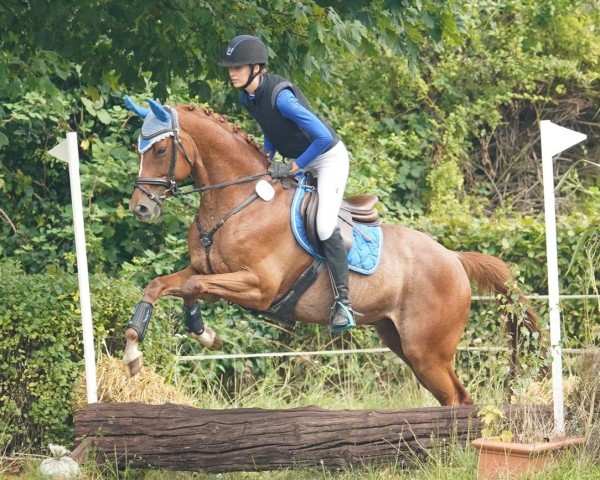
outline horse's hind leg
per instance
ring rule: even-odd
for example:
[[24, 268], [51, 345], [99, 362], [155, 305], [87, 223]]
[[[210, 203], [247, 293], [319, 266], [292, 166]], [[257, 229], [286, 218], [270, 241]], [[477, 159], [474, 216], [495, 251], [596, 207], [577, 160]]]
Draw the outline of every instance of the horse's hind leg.
[[456, 375], [451, 362], [447, 361], [445, 362], [435, 361], [428, 363], [423, 363], [419, 364], [418, 368], [413, 369], [415, 375], [424, 386], [432, 393], [442, 406], [457, 405], [473, 405], [473, 400], [466, 390]]
[[409, 348], [403, 341], [403, 350], [410, 363], [412, 370], [419, 381], [443, 406], [452, 405], [473, 405], [473, 400], [458, 378], [453, 367], [454, 348], [452, 352], [442, 350], [437, 342], [429, 343], [425, 342], [412, 343]]
[[386, 346], [412, 368], [402, 349], [402, 347], [399, 334], [397, 329], [393, 322], [389, 319], [385, 318], [372, 324], [375, 328], [378, 334]]
[[383, 319], [373, 324], [386, 346], [403, 360], [411, 368], [417, 379], [427, 390], [431, 392], [441, 405], [469, 405], [474, 402], [456, 375], [452, 365], [453, 354], [448, 358], [433, 349], [426, 348], [422, 342], [411, 342], [403, 341], [395, 324], [390, 319]]

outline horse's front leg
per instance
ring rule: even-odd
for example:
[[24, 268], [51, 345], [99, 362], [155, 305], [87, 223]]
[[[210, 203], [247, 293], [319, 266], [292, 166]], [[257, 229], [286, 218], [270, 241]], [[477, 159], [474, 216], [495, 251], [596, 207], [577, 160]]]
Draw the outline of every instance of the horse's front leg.
[[[143, 298], [136, 307], [133, 315], [125, 330], [126, 345], [123, 358], [125, 374], [129, 377], [133, 376], [139, 372], [143, 364], [143, 354], [138, 348], [138, 344], [143, 340], [155, 303], [160, 298], [167, 295], [182, 297], [181, 287], [189, 278], [198, 273], [189, 265], [187, 268], [177, 273], [156, 278], [149, 283], [144, 292]], [[219, 348], [221, 341], [211, 328], [204, 328], [200, 314], [200, 310], [196, 302], [192, 304], [184, 304], [184, 315], [188, 332], [193, 332], [194, 338], [210, 348]]]
[[[270, 306], [276, 291], [276, 286], [264, 278], [262, 282], [256, 273], [246, 270], [222, 274], [202, 275], [195, 275], [189, 278], [182, 287], [181, 295], [184, 300], [184, 311], [187, 315], [187, 306], [193, 304], [198, 299], [205, 301], [213, 301], [220, 298], [241, 306], [258, 310], [265, 310]], [[215, 346], [208, 345], [205, 338], [195, 334], [193, 330], [188, 328], [188, 335], [208, 348], [215, 348]], [[221, 347], [220, 340], [217, 335], [219, 342], [219, 348]], [[210, 327], [205, 327], [205, 333]]]

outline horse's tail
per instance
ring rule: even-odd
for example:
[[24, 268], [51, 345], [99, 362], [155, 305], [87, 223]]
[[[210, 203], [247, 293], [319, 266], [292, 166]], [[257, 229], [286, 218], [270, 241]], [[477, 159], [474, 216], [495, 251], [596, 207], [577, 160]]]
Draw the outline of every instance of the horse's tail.
[[[521, 333], [520, 325], [525, 326], [529, 333], [529, 340], [535, 337], [541, 341], [540, 323], [538, 316], [528, 304], [524, 295], [519, 292], [509, 291], [508, 284], [514, 279], [507, 264], [498, 258], [490, 255], [476, 252], [456, 252], [470, 281], [475, 282], [480, 293], [486, 294], [501, 295], [500, 303], [509, 304], [518, 304], [524, 307], [524, 315], [519, 315], [512, 309], [508, 309], [506, 328], [510, 336], [511, 360], [510, 358], [511, 368], [509, 378], [514, 378], [517, 373], [519, 362], [520, 352], [523, 348], [525, 342], [529, 351], [534, 350], [537, 342], [526, 342]], [[513, 295], [519, 295], [515, 302]]]

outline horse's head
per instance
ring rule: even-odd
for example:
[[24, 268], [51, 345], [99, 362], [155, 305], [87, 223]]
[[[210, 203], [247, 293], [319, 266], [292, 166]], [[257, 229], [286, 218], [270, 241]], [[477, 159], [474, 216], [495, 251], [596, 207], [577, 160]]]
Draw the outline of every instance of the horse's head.
[[140, 221], [149, 222], [155, 221], [160, 217], [162, 201], [178, 193], [178, 184], [190, 175], [197, 152], [196, 146], [190, 136], [179, 128], [177, 111], [171, 107], [166, 107], [153, 100], [149, 100], [150, 110], [144, 108], [134, 104], [127, 96], [125, 102], [127, 107], [144, 119], [137, 145], [140, 166], [138, 175], [135, 182], [135, 189], [130, 201], [130, 209]]

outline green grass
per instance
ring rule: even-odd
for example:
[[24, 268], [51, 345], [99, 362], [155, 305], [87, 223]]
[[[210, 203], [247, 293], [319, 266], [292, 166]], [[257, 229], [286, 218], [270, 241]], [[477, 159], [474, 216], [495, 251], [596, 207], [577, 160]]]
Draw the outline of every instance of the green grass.
[[[220, 474], [211, 474], [149, 470], [119, 469], [113, 465], [100, 466], [88, 465], [83, 468], [80, 480], [97, 480], [112, 479], [131, 480], [135, 479], [154, 480], [189, 480], [193, 479], [206, 480], [463, 480], [476, 479], [477, 463], [477, 453], [470, 447], [461, 447], [457, 445], [451, 445], [442, 451], [432, 451], [427, 459], [420, 461], [415, 468], [407, 470], [391, 465], [376, 467], [372, 466], [333, 470], [314, 468], [289, 469], [272, 472], [236, 472]], [[598, 459], [583, 450], [571, 450], [544, 471], [528, 475], [521, 480], [590, 480], [600, 478], [600, 466]], [[45, 478], [38, 473], [39, 461], [25, 462], [24, 471], [17, 478], [21, 480], [40, 480]]]
[[[268, 360], [271, 364], [262, 377], [256, 378], [244, 371], [227, 380], [226, 384], [209, 381], [199, 363], [186, 377], [173, 379], [179, 388], [193, 398], [198, 399], [198, 406], [205, 408], [290, 408], [311, 405], [334, 409], [410, 408], [439, 405], [433, 396], [419, 385], [408, 368], [391, 353], [375, 354], [355, 354], [329, 358], [325, 357], [293, 358], [283, 361], [276, 359]], [[394, 368], [382, 367], [378, 362], [391, 362]]]
[[[438, 405], [431, 394], [418, 385], [407, 367], [388, 353], [366, 355], [358, 354], [326, 358], [296, 358], [285, 360], [269, 360], [273, 364], [260, 379], [249, 374], [250, 369], [243, 369], [220, 384], [206, 378], [202, 365], [198, 364], [185, 375], [170, 379], [185, 393], [197, 399], [197, 406], [203, 408], [289, 408], [312, 405], [333, 409], [364, 409], [411, 408]], [[87, 464], [82, 467], [81, 480], [141, 479], [150, 480], [166, 479], [183, 480], [193, 479], [218, 480], [389, 480], [451, 480], [476, 479], [477, 453], [472, 447], [450, 444], [443, 448], [429, 450], [427, 458], [417, 460], [413, 468], [407, 470], [397, 465], [369, 466], [335, 470], [320, 468], [302, 468], [268, 472], [242, 472], [211, 474], [120, 468], [110, 463], [103, 466]], [[573, 480], [600, 478], [600, 448], [573, 450], [544, 472], [526, 478], [534, 480]], [[474, 369], [461, 375], [479, 405], [505, 403], [504, 394], [500, 380], [489, 381], [489, 378], [502, 379], [498, 371], [485, 379], [481, 372]], [[23, 467], [19, 474], [11, 477], [7, 461], [0, 462], [0, 478], [24, 480], [43, 479], [38, 470], [40, 458], [26, 456], [15, 463]]]

